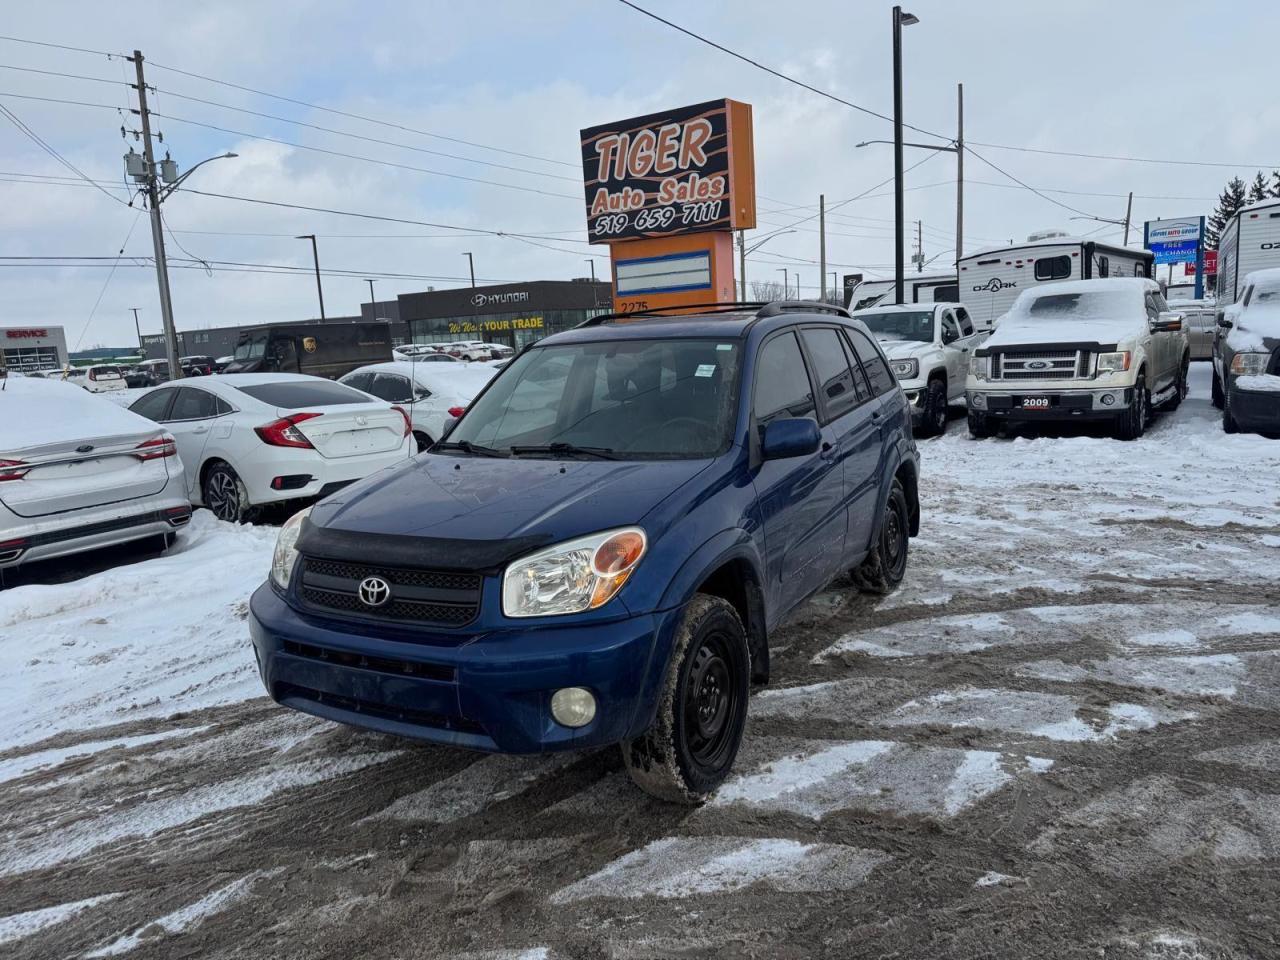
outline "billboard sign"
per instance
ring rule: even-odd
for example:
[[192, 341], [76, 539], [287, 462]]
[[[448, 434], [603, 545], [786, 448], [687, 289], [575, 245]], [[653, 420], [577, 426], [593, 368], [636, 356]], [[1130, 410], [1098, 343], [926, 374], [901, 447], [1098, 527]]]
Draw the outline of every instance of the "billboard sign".
[[1144, 245], [1153, 252], [1155, 264], [1166, 264], [1196, 261], [1203, 234], [1203, 217], [1198, 216], [1145, 222]]
[[755, 227], [754, 163], [750, 104], [721, 99], [593, 127], [580, 131], [587, 218], [591, 242], [604, 243]]

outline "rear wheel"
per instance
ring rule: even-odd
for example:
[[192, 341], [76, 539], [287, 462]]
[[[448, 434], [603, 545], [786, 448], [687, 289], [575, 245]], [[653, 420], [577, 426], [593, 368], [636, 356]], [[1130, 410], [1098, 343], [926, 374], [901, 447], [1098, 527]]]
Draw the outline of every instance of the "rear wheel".
[[919, 431], [922, 436], [935, 436], [945, 433], [947, 421], [947, 406], [946, 383], [938, 378], [928, 382], [922, 408], [922, 419]]
[[1116, 439], [1127, 441], [1136, 440], [1144, 434], [1148, 413], [1149, 398], [1144, 375], [1140, 373], [1133, 388], [1133, 397], [1128, 408], [1117, 417], [1113, 432]]
[[202, 486], [203, 502], [218, 519], [233, 523], [250, 522], [257, 511], [251, 504], [247, 490], [230, 464], [219, 462], [210, 467], [206, 473]]
[[414, 431], [413, 435], [417, 445], [417, 451], [420, 453], [430, 448], [434, 442], [430, 436], [424, 432], [420, 431]]
[[971, 436], [975, 439], [983, 439], [992, 437], [995, 433], [995, 428], [987, 414], [970, 410], [968, 414], [968, 428]]
[[910, 521], [906, 496], [900, 481], [895, 478], [887, 499], [876, 542], [871, 552], [858, 567], [850, 572], [856, 586], [863, 592], [883, 595], [889, 593], [899, 585], [905, 573], [909, 549]]
[[749, 687], [750, 657], [745, 630], [733, 606], [722, 598], [697, 593], [686, 607], [678, 625], [654, 724], [646, 734], [622, 745], [623, 758], [631, 779], [646, 792], [662, 800], [686, 804], [701, 804], [724, 781], [736, 757], [745, 725]]
[[1224, 404], [1224, 399], [1223, 384], [1215, 368], [1212, 375], [1211, 398], [1213, 406], [1221, 410]]

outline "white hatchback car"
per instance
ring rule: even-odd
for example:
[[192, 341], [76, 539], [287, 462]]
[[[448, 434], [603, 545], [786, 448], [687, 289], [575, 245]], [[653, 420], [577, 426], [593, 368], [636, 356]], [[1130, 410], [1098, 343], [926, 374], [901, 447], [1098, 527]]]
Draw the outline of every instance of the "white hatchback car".
[[102, 393], [123, 390], [128, 387], [119, 367], [112, 365], [93, 365], [87, 367], [67, 368], [65, 380], [94, 393]]
[[406, 361], [392, 361], [362, 367], [344, 376], [339, 382], [409, 410], [412, 427], [419, 451], [426, 449], [442, 437], [448, 420], [457, 419], [497, 371], [483, 364], [441, 364]]
[[175, 455], [175, 440], [162, 428], [104, 399], [91, 397], [73, 385], [46, 378], [10, 377], [0, 393], [0, 586], [5, 568], [153, 537], [158, 546], [168, 546], [191, 515], [182, 463]]
[[231, 374], [166, 383], [143, 395], [129, 409], [166, 427], [176, 440], [178, 454], [187, 470], [187, 492], [191, 503], [208, 507], [218, 518], [235, 523], [251, 519], [257, 506], [286, 500], [321, 497], [411, 456], [415, 449], [407, 412], [343, 385], [317, 377], [293, 374]]

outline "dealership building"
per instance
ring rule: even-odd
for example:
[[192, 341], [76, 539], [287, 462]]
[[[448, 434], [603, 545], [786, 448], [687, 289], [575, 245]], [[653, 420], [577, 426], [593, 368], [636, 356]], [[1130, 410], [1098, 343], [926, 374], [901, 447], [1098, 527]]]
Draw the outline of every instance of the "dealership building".
[[64, 330], [62, 326], [26, 326], [22, 327], [0, 327], [0, 354], [7, 368], [19, 371], [61, 368], [69, 361]]
[[520, 348], [543, 337], [572, 328], [589, 318], [612, 310], [612, 288], [609, 282], [582, 279], [566, 281], [534, 281], [403, 294], [397, 298], [397, 318], [406, 323], [413, 343], [442, 343], [460, 340], [478, 340]]

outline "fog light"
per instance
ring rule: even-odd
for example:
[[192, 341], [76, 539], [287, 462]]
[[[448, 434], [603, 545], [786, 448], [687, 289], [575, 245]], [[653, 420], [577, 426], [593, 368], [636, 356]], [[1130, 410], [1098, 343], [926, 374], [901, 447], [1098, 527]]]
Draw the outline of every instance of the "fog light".
[[976, 409], [987, 409], [987, 399], [984, 393], [973, 393], [969, 395], [970, 405]]
[[579, 687], [572, 687], [556, 690], [551, 699], [551, 711], [554, 718], [561, 725], [572, 728], [583, 727], [592, 721], [596, 713], [596, 699], [589, 690]]
[[1105, 406], [1110, 406], [1114, 404], [1116, 399], [1114, 394], [1107, 393], [1109, 394], [1103, 394], [1100, 398], [1100, 402]]

